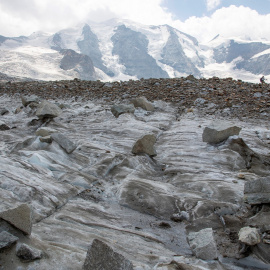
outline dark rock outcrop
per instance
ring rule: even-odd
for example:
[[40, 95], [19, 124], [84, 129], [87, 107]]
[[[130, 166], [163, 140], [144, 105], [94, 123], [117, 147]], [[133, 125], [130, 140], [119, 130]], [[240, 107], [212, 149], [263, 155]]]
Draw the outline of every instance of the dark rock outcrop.
[[112, 53], [119, 56], [120, 63], [125, 66], [125, 74], [132, 76], [135, 76], [139, 78], [167, 78], [168, 76], [167, 72], [163, 71], [157, 64], [154, 58], [148, 54], [148, 41], [146, 36], [139, 32], [134, 31], [124, 25], [120, 25], [116, 30], [114, 34], [111, 39], [113, 43], [113, 48]]
[[86, 80], [94, 80], [95, 78], [95, 71], [93, 63], [90, 57], [86, 55], [77, 53], [73, 50], [69, 49], [65, 49], [60, 51], [61, 54], [64, 55], [60, 63], [60, 68], [64, 70], [69, 70], [74, 69], [79, 74], [81, 79]]
[[100, 69], [108, 75], [108, 76], [113, 77], [114, 73], [107, 68], [103, 63], [102, 56], [102, 54], [99, 47], [99, 41], [97, 37], [92, 31], [89, 25], [87, 24], [86, 23], [82, 30], [83, 40], [78, 41], [77, 44], [82, 54], [89, 56], [93, 62], [94, 66]]

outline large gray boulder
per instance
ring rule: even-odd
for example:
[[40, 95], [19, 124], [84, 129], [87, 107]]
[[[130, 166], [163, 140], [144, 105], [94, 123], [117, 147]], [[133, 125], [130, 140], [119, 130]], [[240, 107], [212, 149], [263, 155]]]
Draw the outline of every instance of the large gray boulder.
[[29, 246], [26, 244], [18, 244], [16, 248], [16, 254], [21, 260], [26, 261], [32, 261], [38, 259], [40, 259], [42, 255], [42, 252], [39, 250]]
[[205, 128], [202, 135], [203, 141], [208, 143], [215, 144], [219, 143], [227, 139], [231, 136], [238, 135], [241, 130], [241, 128], [230, 124], [231, 123], [223, 122], [213, 122], [211, 125]]
[[31, 207], [27, 204], [22, 204], [17, 207], [1, 212], [0, 213], [0, 217], [20, 230], [24, 233], [28, 235], [32, 234], [31, 233], [32, 227], [32, 211]]
[[155, 141], [156, 143], [156, 139], [155, 135], [145, 135], [145, 136], [138, 140], [134, 145], [132, 149], [132, 153], [135, 154], [140, 154], [144, 153], [149, 155], [150, 156], [155, 156], [157, 155], [156, 151], [154, 147]]
[[124, 258], [124, 256], [118, 253], [113, 251], [113, 249], [103, 242], [97, 239], [94, 239], [91, 246], [89, 248], [87, 252], [86, 258], [84, 263], [83, 270], [99, 270], [97, 269], [104, 270], [132, 270], [134, 269], [132, 263], [128, 260]]
[[45, 100], [43, 100], [38, 106], [37, 108], [36, 115], [39, 119], [48, 118], [54, 118], [58, 116], [62, 113], [62, 110], [56, 105], [52, 103]]
[[14, 244], [19, 240], [19, 238], [5, 231], [2, 231], [0, 234], [0, 251], [2, 251], [2, 250], [10, 247]]
[[118, 118], [121, 114], [126, 113], [132, 113], [132, 115], [135, 111], [135, 108], [133, 104], [127, 104], [129, 105], [122, 104], [118, 104], [120, 105], [114, 105], [111, 107], [111, 111], [114, 116]]
[[238, 234], [239, 238], [239, 241], [250, 246], [256, 245], [257, 244], [261, 242], [260, 236], [257, 229], [255, 228], [248, 227], [244, 227], [242, 228], [241, 228]]
[[255, 180], [251, 180], [245, 183], [244, 190], [244, 195], [245, 201], [252, 205], [256, 204], [269, 203], [270, 203], [270, 177], [264, 177]]
[[59, 133], [52, 133], [51, 136], [52, 140], [56, 142], [69, 154], [73, 152], [76, 148], [77, 146], [65, 136], [63, 134]]
[[132, 100], [131, 101], [131, 102], [136, 108], [139, 107], [147, 111], [154, 111], [154, 106], [149, 102], [148, 101], [145, 97], [138, 97], [140, 98], [136, 98]]
[[213, 260], [217, 258], [218, 256], [217, 250], [216, 243], [214, 239], [213, 232], [212, 228], [205, 228], [207, 229], [203, 229], [198, 232], [193, 232], [188, 235], [188, 238], [190, 246], [194, 253], [196, 257], [205, 260]]

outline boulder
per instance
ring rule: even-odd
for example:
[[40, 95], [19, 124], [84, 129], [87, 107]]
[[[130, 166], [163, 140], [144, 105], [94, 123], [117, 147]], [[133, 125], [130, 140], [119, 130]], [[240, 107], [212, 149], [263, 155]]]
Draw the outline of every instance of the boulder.
[[266, 203], [270, 203], [270, 177], [264, 177], [255, 180], [251, 180], [247, 182], [245, 182], [244, 190], [244, 194], [245, 194], [244, 198], [246, 202], [252, 205]]
[[154, 111], [154, 107], [150, 102], [149, 103], [145, 97], [141, 97], [131, 100], [131, 102], [136, 108], [139, 107], [147, 111]]
[[45, 100], [39, 104], [37, 108], [36, 115], [39, 119], [48, 118], [54, 118], [58, 116], [62, 113], [62, 110], [56, 105]]
[[132, 115], [135, 111], [135, 108], [133, 104], [126, 105], [124, 104], [120, 104], [118, 105], [114, 105], [111, 107], [111, 111], [113, 115], [117, 118], [120, 117], [118, 116], [124, 113], [132, 113]]
[[246, 227], [242, 227], [244, 228], [241, 228], [238, 234], [239, 238], [239, 241], [250, 246], [256, 245], [257, 244], [261, 242], [260, 236], [256, 228]]
[[10, 127], [6, 125], [3, 121], [0, 120], [0, 130], [3, 131], [11, 129], [10, 128]]
[[0, 212], [0, 217], [20, 230], [24, 233], [28, 235], [32, 234], [31, 233], [32, 227], [32, 211], [31, 207], [27, 204], [22, 204], [14, 208], [6, 210], [7, 211]]
[[224, 122], [213, 122], [210, 126], [205, 128], [202, 135], [203, 141], [204, 142], [215, 144], [219, 143], [227, 139], [231, 136], [238, 135], [241, 130], [241, 128], [236, 126], [231, 125], [230, 123]]
[[56, 142], [69, 154], [73, 152], [76, 148], [77, 146], [65, 136], [63, 134], [59, 133], [52, 133], [51, 136], [52, 140]]
[[155, 135], [145, 135], [145, 136], [137, 141], [134, 145], [132, 149], [132, 153], [135, 154], [139, 154], [144, 153], [149, 155], [150, 156], [157, 156], [156, 151], [154, 147], [155, 141], [156, 143], [156, 139]]
[[99, 269], [106, 270], [132, 270], [134, 269], [132, 264], [129, 260], [125, 259], [122, 255], [114, 251], [113, 250], [113, 249], [103, 242], [97, 239], [94, 239], [91, 246], [89, 248], [87, 252], [86, 258], [83, 266], [83, 270], [95, 270]]
[[52, 134], [52, 133], [56, 133], [57, 131], [54, 129], [46, 127], [40, 127], [42, 128], [37, 129], [36, 134], [37, 136], [46, 137]]
[[42, 253], [41, 251], [29, 246], [25, 244], [18, 244], [16, 248], [16, 254], [21, 260], [26, 261], [32, 261], [38, 259], [40, 259], [42, 255]]
[[0, 251], [1, 251], [6, 248], [10, 247], [14, 244], [19, 240], [19, 238], [5, 231], [2, 231], [0, 234]]
[[169, 185], [149, 180], [143, 179], [138, 179], [132, 178], [128, 181], [125, 181], [120, 187], [118, 191], [119, 200], [120, 204], [136, 211], [156, 217], [165, 220], [169, 220], [171, 216], [179, 211], [176, 202], [177, 198], [176, 198], [168, 191], [174, 187]]
[[212, 260], [217, 259], [218, 255], [217, 250], [216, 243], [214, 239], [213, 232], [212, 228], [205, 228], [207, 229], [203, 229], [198, 232], [191, 232], [188, 236], [188, 238], [190, 246], [194, 253], [196, 257], [205, 260]]
[[39, 97], [35, 95], [30, 95], [32, 96], [22, 96], [21, 99], [22, 103], [24, 107], [28, 106], [30, 103], [34, 103], [38, 104], [40, 100], [39, 101]]

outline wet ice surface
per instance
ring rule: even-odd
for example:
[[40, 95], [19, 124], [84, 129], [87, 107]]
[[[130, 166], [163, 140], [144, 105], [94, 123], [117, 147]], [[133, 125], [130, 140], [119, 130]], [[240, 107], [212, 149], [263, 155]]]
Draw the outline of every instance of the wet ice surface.
[[[205, 227], [211, 227], [215, 230], [223, 230], [222, 221], [215, 211], [224, 214], [235, 214], [241, 207], [245, 180], [256, 178], [254, 173], [246, 171], [245, 162], [241, 156], [224, 145], [214, 146], [202, 142], [202, 130], [214, 120], [214, 116], [202, 117], [195, 111], [178, 116], [176, 107], [160, 101], [155, 102], [155, 112], [147, 112], [141, 109], [136, 109], [135, 114], [122, 114], [116, 119], [110, 111], [111, 104], [102, 100], [83, 102], [72, 102], [68, 100], [56, 100], [67, 105], [62, 115], [46, 125], [68, 137], [77, 147], [73, 153], [68, 154], [56, 143], [41, 143], [35, 133], [38, 126], [27, 125], [35, 116], [30, 108], [24, 108], [19, 114], [14, 114], [15, 109], [21, 105], [20, 99], [1, 96], [0, 100], [1, 106], [11, 111], [0, 119], [13, 129], [1, 131], [0, 154], [0, 188], [1, 212], [20, 203], [32, 204], [34, 223], [31, 236], [22, 240], [41, 250], [44, 255], [42, 259], [28, 264], [21, 263], [11, 251], [0, 255], [2, 269], [82, 269], [88, 247], [94, 238], [104, 241], [132, 262], [135, 269], [171, 269], [165, 266], [173, 260], [207, 269], [254, 269], [251, 263], [236, 264], [233, 260], [223, 261], [223, 265], [218, 261], [208, 262], [200, 261], [193, 256], [186, 239], [187, 231], [197, 231]], [[257, 120], [241, 122], [237, 119], [229, 119], [242, 128], [240, 135], [252, 149], [262, 154], [269, 154], [268, 140], [270, 135], [268, 127]], [[156, 148], [157, 156], [153, 159], [145, 155], [136, 156], [131, 153], [132, 145], [145, 134], [153, 134], [157, 136]], [[183, 211], [189, 215], [189, 221], [175, 222], [170, 218]], [[240, 172], [246, 176], [244, 180], [237, 177]]]

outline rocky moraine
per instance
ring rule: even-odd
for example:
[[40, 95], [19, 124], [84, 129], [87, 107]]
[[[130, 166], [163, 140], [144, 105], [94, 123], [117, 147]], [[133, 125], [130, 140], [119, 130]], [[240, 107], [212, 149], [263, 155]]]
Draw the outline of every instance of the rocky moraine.
[[146, 79], [115, 82], [87, 81], [76, 79], [69, 81], [11, 81], [0, 81], [0, 134], [0, 269], [31, 270], [35, 269], [138, 270], [216, 269], [220, 270], [261, 269], [270, 269], [270, 124], [270, 85], [255, 84], [229, 78], [196, 79], [191, 75], [185, 78], [163, 79]]

